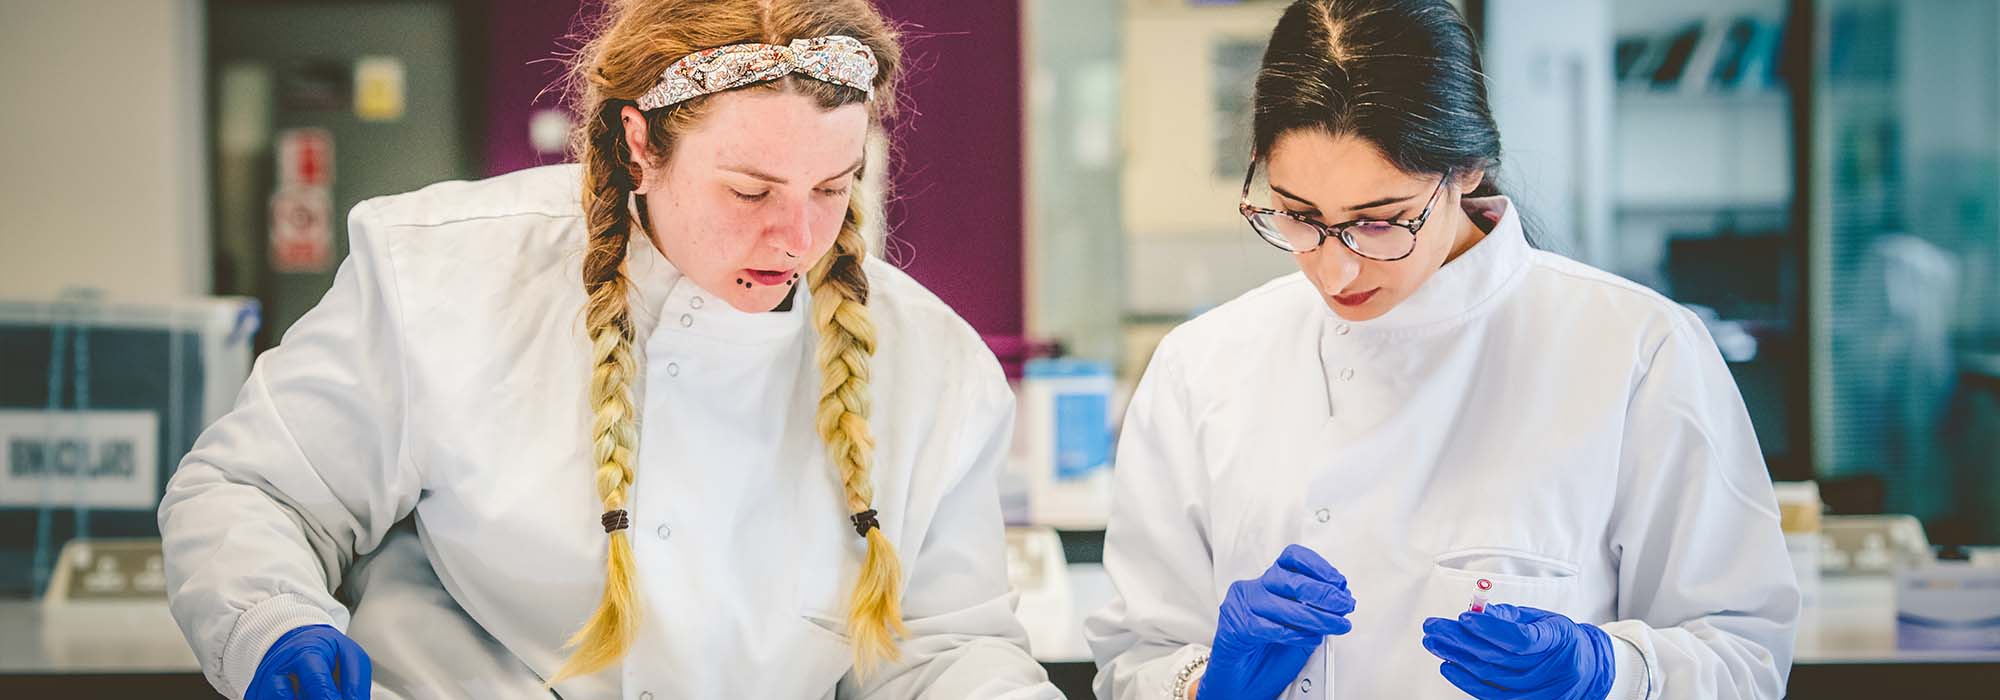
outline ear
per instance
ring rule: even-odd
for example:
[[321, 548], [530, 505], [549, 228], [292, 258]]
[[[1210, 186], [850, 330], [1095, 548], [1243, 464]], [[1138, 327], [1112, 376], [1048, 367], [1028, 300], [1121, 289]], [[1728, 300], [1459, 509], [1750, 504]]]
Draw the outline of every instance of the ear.
[[663, 180], [663, 173], [659, 172], [659, 165], [650, 146], [648, 122], [643, 113], [635, 106], [627, 105], [620, 110], [620, 122], [624, 135], [624, 140], [634, 163], [640, 167], [641, 174], [636, 191], [640, 195], [648, 194], [655, 185]]
[[1460, 197], [1468, 196], [1479, 188], [1485, 182], [1486, 170], [1478, 169], [1455, 174], [1453, 187]]

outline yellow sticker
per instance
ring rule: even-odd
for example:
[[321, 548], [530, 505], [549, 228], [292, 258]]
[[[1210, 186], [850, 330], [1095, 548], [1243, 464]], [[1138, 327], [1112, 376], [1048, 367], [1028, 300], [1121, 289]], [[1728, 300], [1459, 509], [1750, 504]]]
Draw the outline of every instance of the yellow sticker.
[[406, 106], [405, 69], [403, 62], [399, 58], [384, 56], [371, 56], [358, 59], [355, 70], [355, 109], [357, 117], [365, 121], [396, 121], [404, 115]]

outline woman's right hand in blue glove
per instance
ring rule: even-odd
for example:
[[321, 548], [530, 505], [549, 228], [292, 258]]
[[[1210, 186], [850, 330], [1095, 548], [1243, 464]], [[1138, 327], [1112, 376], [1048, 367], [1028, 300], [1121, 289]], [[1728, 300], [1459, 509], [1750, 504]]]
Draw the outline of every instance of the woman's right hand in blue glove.
[[312, 625], [293, 629], [279, 638], [263, 656], [245, 695], [245, 700], [366, 700], [370, 697], [371, 667], [369, 658], [357, 643], [332, 626]]
[[1228, 700], [1238, 698], [1263, 700], [1276, 697], [1299, 673], [1325, 636], [1346, 634], [1353, 627], [1345, 617], [1355, 609], [1355, 600], [1348, 591], [1346, 578], [1317, 553], [1300, 545], [1289, 545], [1261, 577], [1232, 584], [1220, 608], [1218, 626], [1209, 661], [1195, 696], [1207, 700]]

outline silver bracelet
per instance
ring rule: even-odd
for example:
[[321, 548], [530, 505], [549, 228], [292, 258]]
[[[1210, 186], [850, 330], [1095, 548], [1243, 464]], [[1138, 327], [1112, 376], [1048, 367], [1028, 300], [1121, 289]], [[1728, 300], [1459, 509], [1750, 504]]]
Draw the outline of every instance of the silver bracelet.
[[1170, 700], [1187, 700], [1189, 691], [1200, 674], [1210, 660], [1208, 654], [1203, 654], [1187, 663], [1179, 669], [1169, 695]]

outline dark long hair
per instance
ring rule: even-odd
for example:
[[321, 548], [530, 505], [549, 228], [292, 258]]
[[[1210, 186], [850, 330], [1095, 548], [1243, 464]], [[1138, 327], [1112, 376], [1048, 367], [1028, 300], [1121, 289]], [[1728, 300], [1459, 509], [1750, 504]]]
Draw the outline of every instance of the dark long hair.
[[1501, 194], [1493, 173], [1500, 166], [1501, 140], [1489, 106], [1479, 49], [1463, 17], [1448, 0], [1297, 0], [1286, 11], [1274, 29], [1255, 82], [1253, 129], [1254, 158], [1265, 160], [1281, 135], [1303, 129], [1357, 137], [1378, 147], [1398, 170], [1415, 175], [1485, 171], [1486, 177], [1470, 197]]

